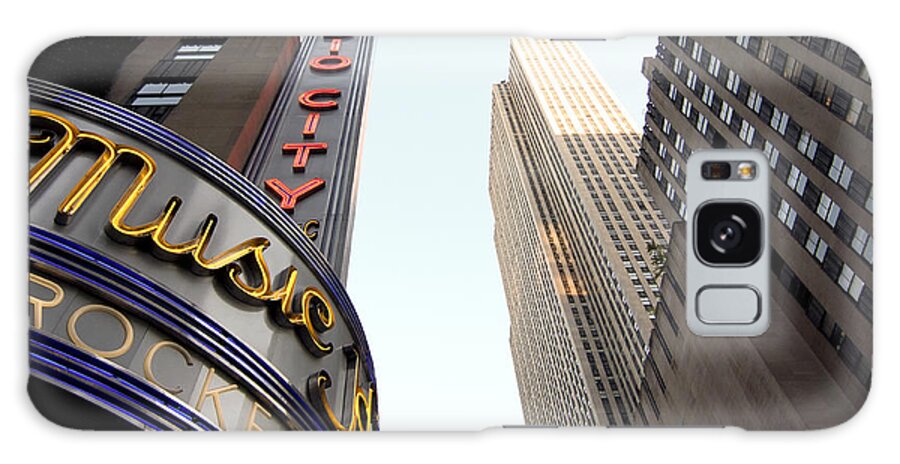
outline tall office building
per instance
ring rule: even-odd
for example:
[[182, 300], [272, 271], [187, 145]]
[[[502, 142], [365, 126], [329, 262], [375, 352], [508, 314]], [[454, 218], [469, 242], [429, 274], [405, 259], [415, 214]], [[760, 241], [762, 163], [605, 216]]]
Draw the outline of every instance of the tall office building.
[[546, 425], [636, 425], [652, 423], [651, 399], [642, 400], [649, 351], [658, 292], [652, 266], [654, 244], [666, 244], [668, 226], [634, 170], [641, 137], [574, 42], [514, 38], [511, 43], [509, 79], [493, 86], [492, 131], [490, 161], [490, 192], [495, 218], [495, 242], [511, 320], [510, 344], [526, 423]]
[[372, 47], [370, 37], [124, 37], [71, 39], [51, 45], [36, 60], [30, 72], [29, 234], [30, 392], [34, 405], [52, 421], [75, 428], [171, 430], [370, 430], [379, 427], [374, 367], [361, 323], [345, 289]]
[[734, 424], [752, 428], [813, 428], [836, 424], [851, 416], [864, 402], [871, 379], [872, 329], [872, 135], [871, 86], [865, 67], [855, 52], [834, 41], [812, 37], [780, 38], [742, 37], [716, 38], [662, 37], [655, 57], [644, 59], [643, 72], [651, 83], [638, 170], [669, 222], [685, 220], [684, 163], [692, 151], [712, 147], [752, 147], [767, 154], [772, 171], [771, 198], [772, 325], [766, 334], [752, 339], [703, 340], [703, 349], [684, 323], [684, 253], [692, 252], [685, 239], [683, 223], [673, 229], [658, 312], [656, 340], [650, 354], [663, 353], [667, 362], [659, 364], [660, 377], [647, 390], [666, 397], [671, 408], [662, 412], [664, 423]]

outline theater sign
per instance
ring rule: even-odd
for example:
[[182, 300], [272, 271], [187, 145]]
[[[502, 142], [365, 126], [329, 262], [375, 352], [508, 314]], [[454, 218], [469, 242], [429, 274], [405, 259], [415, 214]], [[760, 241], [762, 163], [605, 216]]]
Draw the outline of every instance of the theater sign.
[[[362, 327], [339, 277], [308, 235], [312, 228], [290, 216], [284, 198], [312, 198], [319, 186], [298, 195], [292, 178], [281, 178], [285, 193], [275, 186], [266, 191], [197, 146], [161, 126], [91, 96], [32, 79], [29, 145], [30, 258], [29, 285], [31, 394], [38, 409], [59, 422], [92, 428], [121, 423], [140, 429], [215, 430], [372, 430], [378, 427], [377, 398], [373, 364]], [[324, 116], [304, 116], [305, 125], [296, 126], [297, 144], [281, 143], [300, 173], [331, 153], [333, 141], [316, 138], [326, 121]], [[347, 71], [354, 61], [341, 54], [341, 41], [318, 39], [339, 52], [306, 62], [328, 74]], [[341, 98], [316, 88], [307, 97], [314, 107]], [[98, 411], [95, 423], [72, 404]], [[297, 110], [316, 115], [296, 101]]]

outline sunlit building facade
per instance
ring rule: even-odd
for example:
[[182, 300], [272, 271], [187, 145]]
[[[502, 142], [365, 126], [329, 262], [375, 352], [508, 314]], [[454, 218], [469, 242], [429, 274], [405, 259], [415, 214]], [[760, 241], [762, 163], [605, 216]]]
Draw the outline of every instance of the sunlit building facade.
[[517, 39], [511, 40], [509, 79], [493, 86], [492, 132], [490, 160], [490, 192], [495, 218], [495, 242], [511, 320], [510, 342], [526, 424], [539, 425], [640, 425], [654, 422], [654, 398], [641, 397], [648, 366], [655, 363], [648, 357], [658, 294], [653, 265], [656, 246], [668, 242], [668, 226], [634, 170], [641, 138], [612, 94], [593, 69], [576, 43], [569, 41]]

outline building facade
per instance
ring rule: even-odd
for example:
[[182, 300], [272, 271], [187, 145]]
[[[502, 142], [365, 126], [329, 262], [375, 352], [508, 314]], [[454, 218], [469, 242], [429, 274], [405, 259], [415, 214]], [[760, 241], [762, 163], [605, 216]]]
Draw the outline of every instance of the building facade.
[[374, 367], [362, 326], [344, 289], [368, 86], [371, 37], [152, 37], [148, 38], [78, 38], [54, 44], [39, 56], [30, 73], [31, 110], [30, 161], [30, 393], [35, 406], [50, 419], [65, 426], [93, 429], [282, 430], [370, 430], [379, 427]]
[[[643, 71], [650, 83], [638, 171], [673, 228], [651, 354], [660, 353], [659, 377], [650, 380], [648, 390], [668, 401], [660, 420], [665, 423], [724, 424], [755, 428], [818, 428], [841, 423], [863, 405], [871, 380], [872, 330], [872, 131], [871, 86], [864, 64], [852, 49], [831, 40], [807, 37], [660, 37], [656, 56], [644, 60]], [[770, 196], [772, 264], [771, 327], [764, 336], [738, 340], [700, 340], [688, 331], [684, 321], [684, 254], [692, 251], [684, 236], [685, 204], [684, 163], [694, 150], [726, 147], [756, 148], [768, 156], [773, 174]]]
[[648, 399], [644, 385], [648, 366], [656, 364], [648, 357], [659, 293], [653, 268], [655, 248], [668, 242], [668, 226], [634, 170], [641, 138], [575, 42], [513, 38], [511, 44], [509, 79], [493, 86], [492, 131], [490, 161], [490, 193], [495, 219], [494, 238], [510, 315], [510, 342], [526, 424], [542, 425], [645, 425], [653, 422], [653, 398]]

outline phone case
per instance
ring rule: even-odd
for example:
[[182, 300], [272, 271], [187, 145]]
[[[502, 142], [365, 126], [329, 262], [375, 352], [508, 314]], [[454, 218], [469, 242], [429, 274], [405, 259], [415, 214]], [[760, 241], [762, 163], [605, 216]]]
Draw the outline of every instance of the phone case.
[[[731, 426], [767, 430], [828, 428], [848, 420], [865, 402], [872, 376], [872, 106], [870, 78], [858, 54], [838, 41], [817, 37], [638, 37], [606, 41], [528, 38], [300, 36], [294, 37], [80, 37], [54, 43], [38, 56], [29, 72], [29, 393], [38, 412], [65, 427], [100, 430], [449, 430], [509, 426]], [[686, 161], [693, 152], [726, 148], [758, 149], [768, 159], [769, 237], [768, 329], [757, 337], [707, 337], [693, 334], [686, 318], [686, 257], [695, 250], [686, 234]]]

